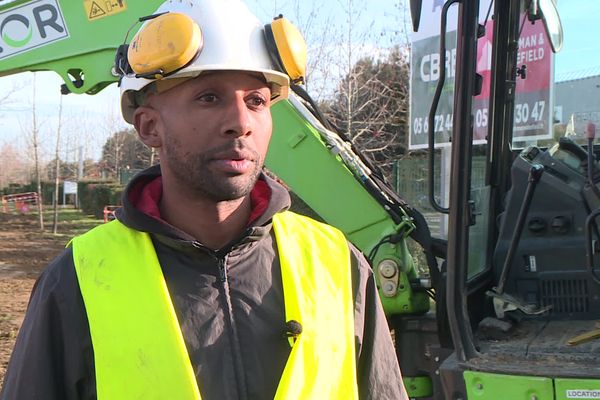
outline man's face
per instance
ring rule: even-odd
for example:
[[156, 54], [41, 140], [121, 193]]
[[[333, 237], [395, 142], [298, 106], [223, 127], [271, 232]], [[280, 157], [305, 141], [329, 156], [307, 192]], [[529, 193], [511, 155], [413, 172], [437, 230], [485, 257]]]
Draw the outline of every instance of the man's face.
[[153, 98], [149, 104], [158, 113], [156, 129], [161, 140], [160, 155], [163, 179], [174, 178], [178, 186], [215, 202], [239, 199], [247, 195], [252, 189], [260, 173], [267, 151], [272, 131], [272, 121], [270, 111], [270, 89], [260, 77], [248, 73], [228, 71], [208, 73], [187, 81]]

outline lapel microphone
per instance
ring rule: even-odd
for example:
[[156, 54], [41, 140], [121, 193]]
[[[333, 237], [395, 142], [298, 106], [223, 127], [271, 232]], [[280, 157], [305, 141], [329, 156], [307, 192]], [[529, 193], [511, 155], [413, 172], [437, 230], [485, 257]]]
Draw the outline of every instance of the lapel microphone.
[[288, 338], [291, 337], [295, 339], [302, 333], [302, 326], [298, 321], [294, 320], [290, 320], [286, 322], [284, 336]]

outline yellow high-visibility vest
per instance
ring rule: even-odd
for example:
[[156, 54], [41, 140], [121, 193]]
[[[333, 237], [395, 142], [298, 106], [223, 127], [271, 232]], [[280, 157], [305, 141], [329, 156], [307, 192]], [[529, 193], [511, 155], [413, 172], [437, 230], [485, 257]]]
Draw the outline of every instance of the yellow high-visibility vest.
[[[116, 220], [93, 229], [72, 241], [75, 268], [88, 319], [94, 352], [97, 396], [98, 400], [143, 399], [199, 400], [201, 396], [181, 331], [155, 250], [149, 235], [129, 228]], [[273, 216], [273, 226], [278, 246], [282, 275], [286, 320], [296, 320], [302, 325], [302, 331], [294, 342], [275, 395], [276, 400], [358, 399], [354, 333], [354, 310], [348, 245], [342, 233], [334, 228], [290, 212], [284, 212]]]

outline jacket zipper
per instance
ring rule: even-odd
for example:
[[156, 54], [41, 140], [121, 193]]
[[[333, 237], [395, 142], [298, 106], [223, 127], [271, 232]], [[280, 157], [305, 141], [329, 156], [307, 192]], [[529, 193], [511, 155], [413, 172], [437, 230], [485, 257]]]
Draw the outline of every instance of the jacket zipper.
[[225, 310], [225, 314], [229, 324], [230, 339], [232, 344], [231, 349], [234, 366], [235, 375], [238, 377], [236, 381], [238, 392], [238, 398], [242, 400], [247, 399], [247, 389], [243, 365], [241, 357], [241, 351], [238, 333], [233, 314], [233, 308], [231, 300], [225, 260], [225, 256], [220, 254], [215, 254], [220, 282], [224, 299]]
[[227, 281], [227, 270], [226, 272], [225, 262], [223, 257], [217, 257], [218, 267], [219, 279], [222, 284], [225, 284]]
[[217, 265], [219, 281], [223, 284], [227, 281], [227, 274], [225, 264], [225, 259], [224, 255], [221, 255], [214, 251], [206, 247], [197, 241], [193, 241], [192, 244], [193, 248], [202, 249], [210, 253], [215, 260], [217, 261]]
[[235, 324], [229, 288], [229, 284], [227, 274], [227, 269], [225, 261], [226, 255], [229, 252], [221, 250], [217, 252], [212, 251], [204, 246], [200, 243], [196, 241], [192, 243], [195, 248], [202, 248], [209, 251], [212, 255], [217, 263], [218, 276], [218, 280], [220, 284], [220, 289], [223, 296], [223, 301], [225, 314], [229, 327], [230, 340], [232, 345], [231, 350], [234, 366], [234, 372], [237, 378], [236, 383], [239, 399], [243, 400], [247, 399], [247, 388], [242, 360], [241, 359], [241, 350], [237, 328]]

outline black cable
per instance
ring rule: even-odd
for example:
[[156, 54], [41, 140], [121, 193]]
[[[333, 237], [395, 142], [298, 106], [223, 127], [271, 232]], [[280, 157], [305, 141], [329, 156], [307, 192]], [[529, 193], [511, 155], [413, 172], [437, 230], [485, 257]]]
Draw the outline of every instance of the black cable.
[[387, 243], [391, 243], [391, 235], [387, 235], [378, 242], [370, 252], [368, 257], [372, 264], [374, 262], [374, 258], [382, 245]]
[[[337, 127], [333, 126], [329, 120], [324, 116], [317, 105], [312, 98], [304, 88], [297, 84], [291, 83], [290, 88], [291, 86], [292, 91], [308, 103], [311, 107], [311, 111], [320, 122], [328, 129], [336, 133], [341, 136], [340, 132], [338, 131]], [[343, 137], [344, 141], [348, 138]]]
[[401, 232], [398, 233], [396, 233], [388, 235], [382, 238], [375, 246], [371, 251], [369, 254], [369, 258], [372, 262], [373, 261], [376, 254], [381, 246], [382, 245], [388, 243], [392, 244], [396, 244], [400, 242], [404, 239], [404, 234]]

